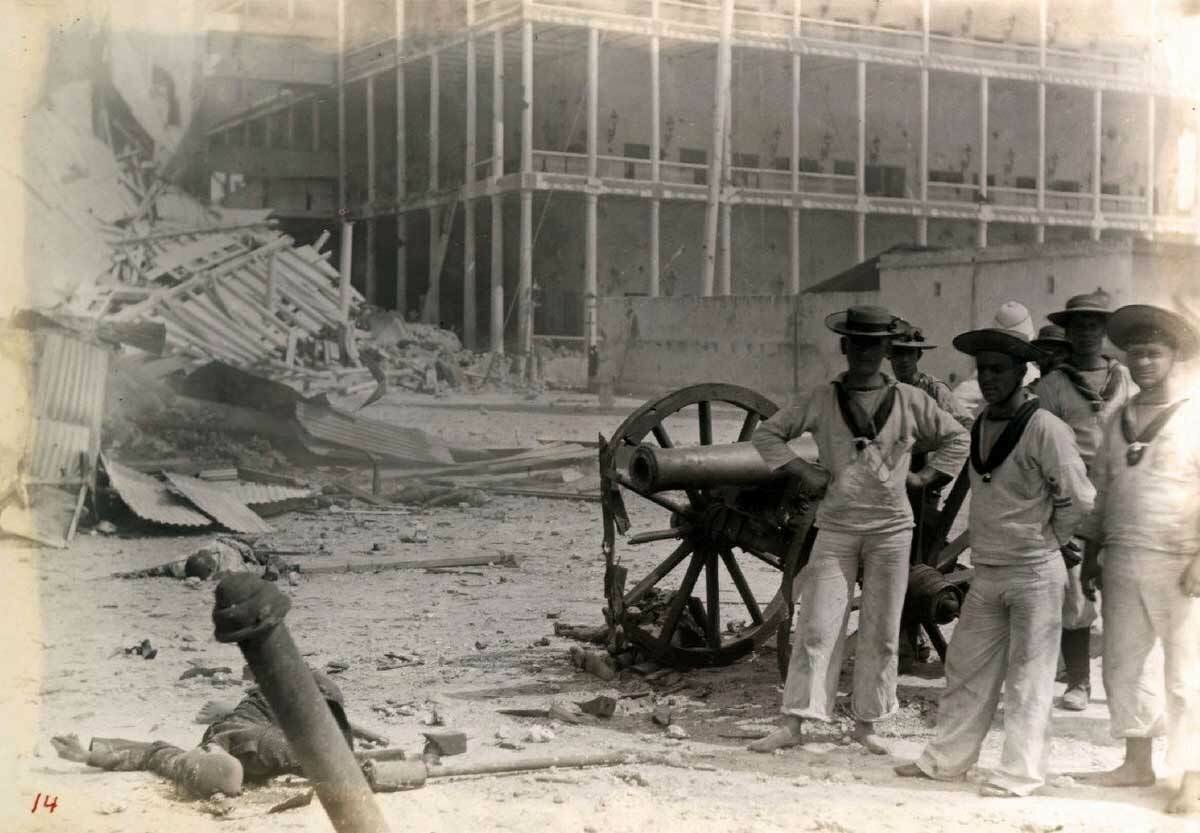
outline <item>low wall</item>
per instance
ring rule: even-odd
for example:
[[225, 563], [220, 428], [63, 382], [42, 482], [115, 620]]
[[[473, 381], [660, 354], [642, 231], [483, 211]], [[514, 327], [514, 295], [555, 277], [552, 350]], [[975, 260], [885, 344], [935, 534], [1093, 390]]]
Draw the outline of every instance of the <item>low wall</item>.
[[657, 396], [687, 385], [705, 382], [726, 382], [748, 387], [783, 404], [793, 400], [797, 391], [825, 382], [843, 368], [838, 341], [824, 326], [825, 316], [854, 304], [871, 303], [875, 293], [824, 293], [793, 296], [663, 297], [636, 297], [600, 299], [597, 312], [600, 341], [599, 382], [612, 382], [615, 392], [637, 396]]

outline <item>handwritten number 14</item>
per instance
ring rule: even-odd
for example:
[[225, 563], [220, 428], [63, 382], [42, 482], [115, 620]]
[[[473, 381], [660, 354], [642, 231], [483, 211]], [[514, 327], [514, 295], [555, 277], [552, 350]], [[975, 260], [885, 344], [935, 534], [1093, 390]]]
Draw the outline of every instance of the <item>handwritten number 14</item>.
[[42, 808], [53, 813], [57, 806], [57, 796], [44, 796], [40, 792], [36, 795], [30, 813], [34, 813], [39, 809], [39, 801]]

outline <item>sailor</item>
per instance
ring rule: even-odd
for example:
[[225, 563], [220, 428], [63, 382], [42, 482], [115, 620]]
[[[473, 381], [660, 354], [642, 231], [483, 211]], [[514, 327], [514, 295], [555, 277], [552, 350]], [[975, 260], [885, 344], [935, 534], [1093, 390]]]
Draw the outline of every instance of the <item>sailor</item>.
[[[1106, 321], [1112, 313], [1108, 295], [1099, 290], [1094, 293], [1074, 296], [1068, 300], [1065, 309], [1048, 315], [1051, 322], [1063, 327], [1072, 347], [1071, 358], [1038, 381], [1037, 394], [1043, 407], [1064, 421], [1073, 429], [1080, 453], [1086, 465], [1090, 467], [1100, 444], [1105, 424], [1118, 413], [1135, 391], [1128, 369], [1114, 358], [1103, 355]], [[1087, 707], [1091, 693], [1090, 630], [1097, 617], [1097, 605], [1084, 594], [1080, 579], [1080, 564], [1083, 552], [1082, 541], [1074, 541], [1069, 548], [1069, 582], [1064, 603], [1061, 649], [1067, 688], [1060, 705], [1064, 710], [1081, 711]]]
[[[799, 479], [807, 495], [824, 495], [816, 514], [817, 535], [809, 561], [800, 574], [798, 612], [782, 708], [785, 726], [750, 746], [753, 751], [767, 752], [801, 743], [803, 720], [832, 721], [854, 586], [861, 565], [863, 576], [851, 709], [855, 720], [854, 738], [875, 754], [888, 752], [873, 726], [896, 711], [897, 656], [900, 620], [907, 585], [913, 516], [905, 491], [948, 483], [964, 463], [969, 445], [966, 430], [922, 391], [889, 377], [880, 370], [890, 339], [908, 335], [908, 325], [890, 311], [876, 306], [856, 306], [826, 318], [826, 327], [839, 334], [848, 369], [836, 379], [813, 390], [799, 405], [781, 410], [758, 428], [751, 438], [767, 465]], [[811, 431], [818, 448], [820, 464], [805, 462], [788, 448], [788, 441]], [[919, 472], [910, 472], [911, 453], [916, 443], [928, 451], [927, 465]]]
[[[1103, 677], [1114, 737], [1125, 739], [1125, 760], [1118, 768], [1093, 779], [1108, 786], [1151, 786], [1157, 781], [1151, 758], [1153, 737], [1167, 735], [1167, 766], [1182, 773], [1181, 785], [1167, 805], [1168, 813], [1200, 812], [1200, 441], [1196, 429], [1200, 405], [1183, 387], [1179, 364], [1200, 352], [1200, 334], [1181, 316], [1156, 306], [1134, 305], [1119, 308], [1108, 321], [1108, 338], [1125, 353], [1133, 379], [1140, 388], [1107, 427], [1091, 472], [1097, 491], [1096, 510], [1080, 533], [1087, 541], [1083, 577], [1086, 591], [1093, 594], [1103, 577], [1104, 648]], [[1161, 649], [1164, 662], [1150, 661]]]
[[1066, 567], [1060, 551], [1092, 508], [1094, 491], [1068, 425], [1043, 409], [1023, 384], [1027, 363], [1040, 355], [1024, 336], [992, 328], [962, 333], [954, 339], [954, 347], [974, 357], [981, 389], [988, 404], [973, 424], [969, 467], [971, 486], [969, 532], [975, 573], [947, 653], [946, 688], [940, 702], [936, 735], [916, 762], [895, 768], [898, 775], [946, 780], [960, 779], [975, 765], [1003, 694], [1005, 737], [999, 768], [987, 775], [980, 789], [985, 796], [1027, 795], [1044, 783]]

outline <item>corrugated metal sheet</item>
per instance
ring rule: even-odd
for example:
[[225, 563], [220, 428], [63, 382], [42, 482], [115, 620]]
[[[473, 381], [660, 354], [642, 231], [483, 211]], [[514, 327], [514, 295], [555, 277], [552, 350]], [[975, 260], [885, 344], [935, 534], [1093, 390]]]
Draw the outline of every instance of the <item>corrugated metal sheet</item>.
[[314, 496], [316, 492], [310, 489], [268, 484], [234, 481], [214, 481], [207, 484], [233, 499], [250, 506], [276, 503], [287, 500], [300, 499]]
[[102, 458], [104, 466], [113, 487], [124, 502], [137, 516], [145, 520], [161, 524], [199, 528], [212, 526], [211, 520], [173, 495], [165, 484], [151, 476], [123, 466], [106, 458]]
[[[94, 467], [100, 444], [99, 434], [106, 394], [109, 356], [106, 349], [58, 332], [43, 331], [36, 334], [37, 354], [34, 399], [34, 429], [26, 460], [26, 476], [29, 480], [82, 484]], [[81, 454], [86, 456], [86, 470], [80, 467]]]
[[454, 460], [446, 446], [432, 441], [429, 435], [418, 429], [405, 428], [347, 414], [328, 406], [307, 402], [301, 402], [296, 404], [296, 420], [305, 432], [318, 442], [363, 450], [389, 460], [402, 462], [452, 464]]
[[223, 490], [197, 478], [167, 472], [165, 476], [170, 484], [190, 501], [223, 526], [235, 532], [246, 533], [262, 533], [274, 531], [272, 527], [264, 521], [242, 502], [232, 497]]

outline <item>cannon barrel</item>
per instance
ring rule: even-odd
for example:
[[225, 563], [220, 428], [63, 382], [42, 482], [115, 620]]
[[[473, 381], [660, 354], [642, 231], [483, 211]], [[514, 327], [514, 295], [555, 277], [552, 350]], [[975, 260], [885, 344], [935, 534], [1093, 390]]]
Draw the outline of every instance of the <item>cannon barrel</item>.
[[629, 479], [637, 489], [644, 492], [656, 492], [688, 488], [721, 485], [754, 485], [785, 477], [783, 470], [771, 471], [755, 447], [749, 441], [729, 444], [665, 448], [642, 443], [636, 450], [629, 464]]

